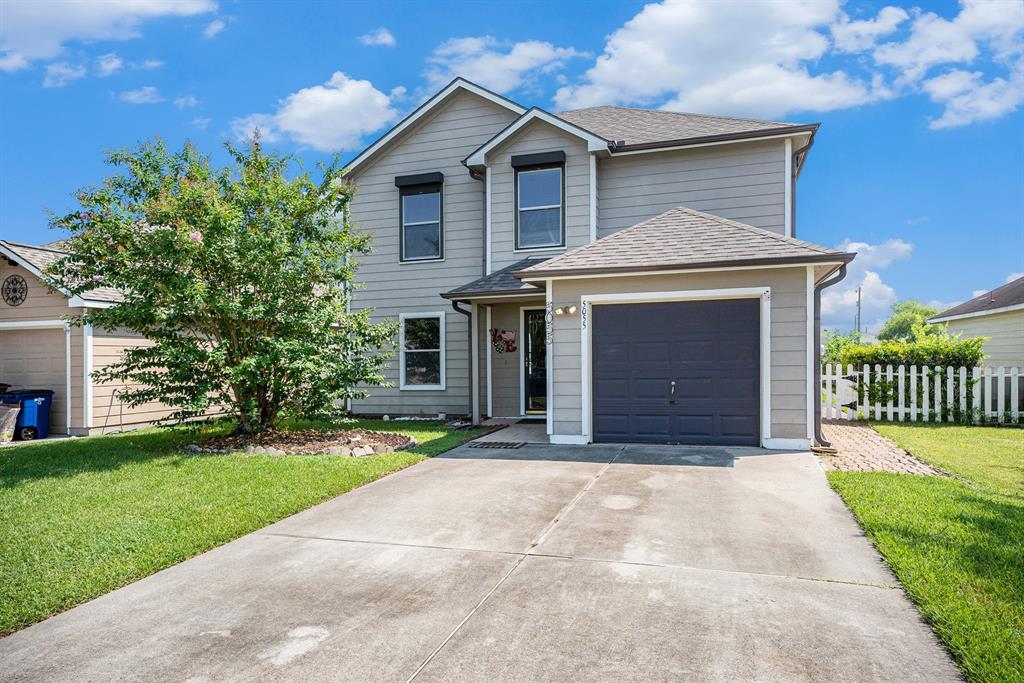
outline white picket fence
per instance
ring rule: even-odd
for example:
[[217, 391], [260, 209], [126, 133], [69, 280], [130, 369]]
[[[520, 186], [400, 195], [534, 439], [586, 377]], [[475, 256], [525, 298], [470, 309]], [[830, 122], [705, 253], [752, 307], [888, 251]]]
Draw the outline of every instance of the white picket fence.
[[825, 419], [864, 420], [868, 419], [903, 422], [947, 422], [1020, 424], [1022, 420], [1021, 405], [1024, 401], [1024, 371], [1016, 367], [981, 368], [877, 365], [859, 367], [827, 364], [822, 367], [821, 416]]

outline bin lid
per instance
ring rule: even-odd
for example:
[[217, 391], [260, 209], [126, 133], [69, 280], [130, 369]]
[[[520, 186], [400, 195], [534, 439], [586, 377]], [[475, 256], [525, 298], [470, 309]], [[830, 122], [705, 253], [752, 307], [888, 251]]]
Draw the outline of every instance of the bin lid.
[[55, 392], [52, 390], [38, 389], [25, 389], [23, 390], [14, 390], [6, 392], [7, 395], [13, 396], [17, 396], [25, 398], [38, 397], [43, 397], [52, 396]]

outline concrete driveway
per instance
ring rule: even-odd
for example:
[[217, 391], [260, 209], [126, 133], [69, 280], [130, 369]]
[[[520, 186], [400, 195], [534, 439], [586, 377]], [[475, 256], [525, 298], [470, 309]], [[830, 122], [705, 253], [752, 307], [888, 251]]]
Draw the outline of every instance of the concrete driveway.
[[737, 448], [527, 446], [518, 450], [475, 449], [464, 446], [282, 521], [0, 641], [0, 678], [7, 680], [457, 680], [957, 680], [959, 674], [828, 484], [813, 456]]

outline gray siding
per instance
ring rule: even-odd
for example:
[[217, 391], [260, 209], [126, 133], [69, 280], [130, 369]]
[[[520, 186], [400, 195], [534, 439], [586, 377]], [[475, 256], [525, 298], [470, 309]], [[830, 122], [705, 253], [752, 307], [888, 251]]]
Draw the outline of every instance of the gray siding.
[[685, 206], [784, 234], [785, 190], [785, 146], [782, 140], [771, 141], [743, 143], [613, 157], [598, 160], [598, 236], [603, 237], [678, 206]]
[[[356, 227], [373, 235], [373, 253], [361, 258], [357, 279], [363, 287], [354, 294], [353, 308], [375, 307], [377, 319], [396, 318], [400, 313], [446, 311], [446, 391], [400, 391], [397, 355], [387, 376], [394, 387], [373, 389], [371, 398], [354, 402], [353, 411], [371, 413], [431, 414], [441, 411], [456, 414], [466, 414], [469, 404], [469, 330], [467, 318], [455, 312], [439, 294], [483, 275], [483, 182], [471, 179], [460, 161], [516, 118], [512, 111], [465, 91], [458, 93], [357, 173], [358, 190], [351, 209]], [[444, 173], [444, 261], [424, 263], [399, 263], [398, 191], [394, 184], [394, 176], [437, 171]]]
[[[590, 222], [589, 189], [590, 177], [589, 154], [583, 141], [542, 121], [534, 121], [526, 126], [507, 142], [491, 152], [488, 158], [489, 169], [492, 174], [491, 186], [492, 198], [492, 272], [530, 255], [555, 255], [590, 242]], [[515, 175], [511, 166], [511, 155], [563, 150], [566, 154], [565, 185], [565, 225], [566, 247], [553, 249], [533, 249], [514, 252], [514, 189]]]
[[[582, 295], [607, 294], [625, 292], [655, 292], [768, 286], [771, 291], [771, 438], [807, 439], [806, 353], [807, 349], [806, 268], [756, 270], [651, 276], [634, 276], [554, 281], [553, 305], [580, 304]], [[553, 374], [553, 434], [569, 436], [582, 434], [581, 316], [554, 317]]]

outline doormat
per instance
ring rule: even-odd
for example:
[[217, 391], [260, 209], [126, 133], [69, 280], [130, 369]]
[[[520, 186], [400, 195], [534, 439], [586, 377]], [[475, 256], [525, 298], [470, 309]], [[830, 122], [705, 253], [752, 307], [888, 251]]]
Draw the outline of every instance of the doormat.
[[476, 441], [469, 444], [470, 448], [506, 449], [517, 449], [525, 445], [525, 442], [512, 442], [490, 441]]

